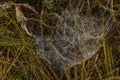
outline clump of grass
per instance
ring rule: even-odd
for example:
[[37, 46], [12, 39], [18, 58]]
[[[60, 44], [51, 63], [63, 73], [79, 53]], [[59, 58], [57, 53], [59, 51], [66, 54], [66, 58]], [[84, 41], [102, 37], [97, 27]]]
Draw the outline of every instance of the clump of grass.
[[[19, 79], [21, 80], [26, 79], [30, 80], [31, 79], [39, 80], [39, 79], [43, 80], [44, 79], [56, 79], [57, 77], [54, 72], [52, 73], [50, 71], [52, 71], [52, 70], [49, 65], [49, 68], [46, 62], [43, 63], [44, 60], [41, 60], [36, 54], [35, 44], [33, 42], [34, 40], [30, 37], [26, 35], [25, 34], [24, 30], [23, 32], [20, 26], [17, 22], [14, 16], [13, 18], [13, 15], [15, 14], [8, 10], [7, 12], [6, 10], [1, 12], [3, 16], [0, 19], [1, 23], [0, 28], [0, 43], [1, 53], [1, 57], [3, 57], [3, 59], [1, 59], [1, 80], [9, 80], [7, 79], [14, 80]], [[53, 77], [51, 77], [52, 74], [55, 76]], [[49, 70], [48, 72], [47, 70], [47, 69]], [[45, 66], [46, 65], [46, 68]]]
[[[113, 36], [114, 38], [117, 42], [117, 46], [116, 47], [116, 43], [112, 43], [113, 46], [107, 44], [109, 40], [105, 40], [104, 36], [103, 39], [103, 50], [101, 47], [100, 51], [98, 51], [96, 55], [88, 61], [84, 62], [80, 65], [77, 65], [70, 69], [65, 70], [65, 75], [62, 75], [62, 77], [60, 77], [59, 72], [53, 70], [51, 67], [45, 60], [41, 59], [40, 58], [37, 54], [36, 56], [36, 47], [34, 42], [35, 42], [33, 38], [28, 36], [21, 28], [19, 24], [17, 22], [15, 18], [15, 14], [13, 9], [9, 9], [11, 10], [0, 10], [1, 15], [0, 16], [0, 79], [3, 80], [34, 80], [65, 80], [63, 79], [69, 80], [73, 79], [78, 80], [105, 80], [103, 79], [110, 80], [118, 80], [120, 79], [119, 66], [116, 68], [116, 64], [118, 63], [119, 65], [119, 57], [116, 62], [113, 57], [114, 53], [113, 55], [112, 48], [114, 48], [118, 52], [119, 48], [118, 47], [120, 42], [116, 40], [120, 39], [119, 38], [119, 31], [113, 34], [118, 36]], [[105, 11], [105, 12], [107, 16], [107, 13], [114, 18], [114, 23], [115, 21], [118, 25], [117, 27], [115, 23], [115, 29], [119, 30], [119, 19], [115, 16], [119, 17], [119, 6], [118, 4], [119, 0], [114, 1], [114, 5], [113, 2], [113, 0], [103, 0], [105, 1], [97, 0], [94, 1], [94, 0], [89, 2], [91, 11], [94, 10], [99, 15]], [[62, 6], [66, 7], [63, 2], [64, 1], [56, 1], [55, 4], [59, 4], [52, 7], [49, 9], [44, 4], [42, 19], [41, 17], [40, 25], [41, 23], [43, 27], [44, 26], [46, 25], [42, 24], [42, 20], [46, 22], [48, 21], [47, 25], [51, 24], [52, 22], [48, 19], [47, 19], [45, 15], [46, 13], [49, 14], [59, 11], [59, 10], [56, 9], [61, 9], [61, 5]], [[78, 8], [81, 12], [86, 13], [88, 8], [87, 6], [88, 6], [87, 2], [82, 0], [71, 0], [71, 2], [68, 1], [70, 6], [74, 6], [76, 4]], [[58, 7], [56, 8], [54, 10], [54, 7]], [[79, 4], [76, 3], [80, 2], [79, 3]], [[107, 2], [107, 6], [106, 4]]]

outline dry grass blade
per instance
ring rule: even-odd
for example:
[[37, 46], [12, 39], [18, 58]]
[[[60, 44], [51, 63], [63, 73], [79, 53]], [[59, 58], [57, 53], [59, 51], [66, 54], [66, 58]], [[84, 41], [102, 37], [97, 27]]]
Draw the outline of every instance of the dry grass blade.
[[100, 2], [99, 1], [100, 8], [101, 6], [104, 10], [114, 13], [114, 14], [117, 13], [116, 11], [111, 8], [107, 7], [109, 6], [105, 6]]
[[13, 6], [13, 2], [5, 2], [4, 4], [0, 4], [0, 9], [3, 9], [1, 10], [11, 8]]
[[34, 12], [34, 13], [39, 14], [33, 7], [27, 4], [19, 4], [22, 6], [29, 9]]
[[6, 71], [5, 75], [3, 76], [1, 80], [4, 80], [7, 75], [14, 64], [20, 55], [25, 46], [25, 44], [20, 50], [18, 53], [18, 54], [13, 61]]

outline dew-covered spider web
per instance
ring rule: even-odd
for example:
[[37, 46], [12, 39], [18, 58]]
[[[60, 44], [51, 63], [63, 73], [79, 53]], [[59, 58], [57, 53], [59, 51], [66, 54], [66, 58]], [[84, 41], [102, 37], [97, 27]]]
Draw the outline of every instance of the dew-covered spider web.
[[63, 11], [65, 12], [58, 17], [60, 17], [60, 21], [57, 25], [57, 29], [54, 30], [54, 36], [52, 37], [45, 36], [36, 38], [37, 50], [41, 57], [47, 61], [55, 68], [62, 67], [65, 65], [69, 67], [71, 67], [77, 64], [81, 64], [80, 63], [89, 59], [101, 48], [102, 44], [101, 45], [103, 35], [106, 36], [111, 27], [110, 20], [109, 20], [106, 18], [99, 17], [86, 15], [82, 15], [78, 13], [72, 13], [75, 11], [65, 10], [67, 11]]
[[[102, 38], [107, 35], [110, 30], [112, 25], [109, 17], [99, 17], [91, 15], [84, 15], [77, 12], [73, 9], [74, 10], [64, 10], [62, 14], [57, 16], [59, 19], [59, 23], [56, 23], [56, 29], [54, 29], [53, 34], [52, 36], [37, 36], [33, 35], [28, 31], [28, 27], [27, 23], [29, 22], [24, 14], [21, 9], [21, 6], [29, 9], [35, 13], [37, 16], [38, 14], [38, 13], [34, 8], [29, 5], [25, 4], [19, 4], [9, 1], [11, 2], [5, 2], [4, 4], [0, 4], [0, 10], [8, 9], [12, 7], [13, 6], [15, 7], [16, 19], [19, 24], [20, 24], [21, 28], [25, 30], [28, 35], [33, 37], [36, 41], [37, 51], [39, 53], [40, 57], [46, 60], [52, 67], [56, 68], [60, 67], [61, 69], [65, 65], [69, 67], [71, 67], [77, 64], [79, 64], [89, 59], [101, 48], [102, 44]], [[2, 16], [1, 14], [0, 16]]]

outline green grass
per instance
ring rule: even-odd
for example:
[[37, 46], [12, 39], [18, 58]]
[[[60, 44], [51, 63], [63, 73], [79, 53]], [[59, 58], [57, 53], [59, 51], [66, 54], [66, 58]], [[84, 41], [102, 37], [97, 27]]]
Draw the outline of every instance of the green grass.
[[[9, 9], [11, 10], [0, 10], [0, 16], [1, 14], [4, 16], [0, 17], [0, 80], [120, 80], [120, 72], [119, 67], [120, 66], [116, 67], [116, 64], [120, 64], [120, 62], [117, 62], [114, 58], [113, 56], [114, 54], [112, 50], [117, 47], [111, 46], [116, 44], [112, 43], [114, 44], [109, 44], [109, 40], [105, 39], [103, 34], [103, 48], [94, 56], [89, 60], [79, 65], [77, 65], [70, 69], [66, 71], [66, 67], [65, 70], [65, 75], [62, 75], [62, 78], [58, 71], [55, 71], [45, 60], [41, 59], [40, 59], [39, 55], [36, 55], [37, 52], [36, 51], [35, 40], [31, 37], [30, 37], [22, 30], [20, 26], [17, 22], [15, 18], [15, 13], [13, 9]], [[119, 16], [119, 6], [118, 2], [120, 2], [119, 0], [118, 1], [114, 1], [114, 4], [112, 5], [112, 1], [114, 0], [110, 0], [111, 2], [110, 7], [105, 5], [103, 5], [107, 2], [109, 2], [109, 0], [103, 0], [105, 1], [96, 0], [90, 2], [91, 8], [91, 10], [97, 11], [99, 8], [99, 12], [95, 12], [99, 15], [103, 12], [104, 8], [106, 8], [106, 14], [109, 13], [109, 15], [113, 17], [115, 21], [113, 22], [117, 23], [118, 21], [115, 16]], [[51, 14], [55, 13], [56, 14], [61, 5], [65, 6], [64, 5], [67, 1], [64, 4], [62, 1], [58, 1], [54, 4], [57, 4], [57, 6], [47, 4], [47, 2], [43, 4], [43, 12], [40, 19], [38, 18], [39, 23], [42, 24], [43, 27], [46, 26], [45, 29], [47, 28], [47, 31], [49, 28], [47, 27], [54, 24], [51, 20]], [[80, 11], [84, 13], [87, 12], [87, 2], [83, 1], [83, 0], [70, 0], [69, 4], [67, 5], [72, 5], [76, 4], [77, 6], [74, 7], [82, 8], [80, 5], [84, 2], [83, 9]], [[117, 48], [120, 47], [120, 42], [116, 43], [118, 44]], [[97, 4], [101, 3], [100, 2], [104, 4], [102, 5], [95, 5]], [[113, 7], [111, 7], [114, 6], [116, 13], [114, 13]], [[119, 38], [119, 34], [118, 33], [117, 38]], [[116, 27], [116, 29], [119, 29], [119, 27]], [[119, 26], [119, 23], [118, 25], [115, 26]], [[77, 1], [78, 1], [80, 2], [78, 3]]]

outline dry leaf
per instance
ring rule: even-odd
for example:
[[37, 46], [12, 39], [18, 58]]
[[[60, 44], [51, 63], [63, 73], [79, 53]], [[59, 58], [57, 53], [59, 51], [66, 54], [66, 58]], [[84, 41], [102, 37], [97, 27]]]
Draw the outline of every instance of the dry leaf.
[[25, 30], [28, 35], [32, 36], [34, 35], [30, 34], [27, 28], [26, 21], [27, 23], [27, 18], [26, 18], [21, 10], [19, 5], [15, 5], [16, 15], [17, 22], [20, 23], [21, 27]]

